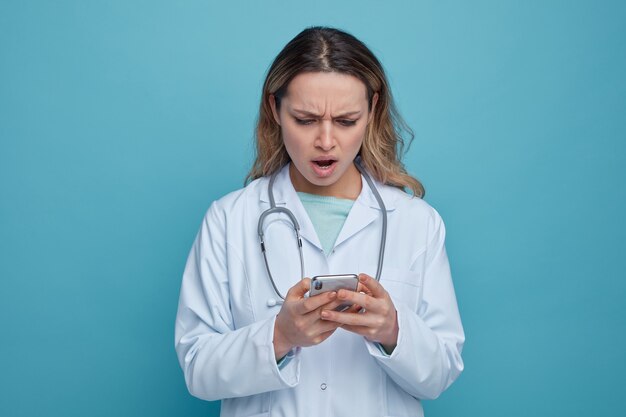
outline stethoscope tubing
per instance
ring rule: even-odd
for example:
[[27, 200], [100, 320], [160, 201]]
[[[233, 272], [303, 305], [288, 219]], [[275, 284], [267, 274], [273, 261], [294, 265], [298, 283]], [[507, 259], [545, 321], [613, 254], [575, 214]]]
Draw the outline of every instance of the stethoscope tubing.
[[387, 213], [385, 204], [370, 176], [360, 164], [360, 158], [355, 159], [355, 165], [365, 179], [373, 193], [377, 201], [382, 212], [382, 223], [381, 240], [379, 250], [379, 260], [375, 277], [376, 281], [380, 281], [380, 277], [382, 272], [386, 242], [387, 230]]
[[[277, 287], [274, 279], [271, 273], [267, 257], [263, 229], [264, 222], [266, 217], [272, 214], [284, 213], [292, 223], [296, 238], [298, 247], [300, 261], [301, 275], [301, 279], [305, 278], [303, 251], [302, 253], [302, 242], [300, 234], [300, 226], [295, 216], [290, 210], [285, 207], [277, 207], [275, 201], [273, 190], [274, 183], [279, 171], [279, 170], [271, 175], [268, 186], [268, 191], [270, 203], [270, 208], [261, 213], [258, 223], [258, 234], [261, 248], [267, 273], [273, 288], [281, 300], [269, 299], [267, 303], [269, 307], [281, 304], [286, 299]], [[370, 176], [360, 164], [360, 156], [353, 161], [355, 165], [368, 184], [376, 199], [382, 212], [382, 225], [378, 264], [375, 278], [378, 282], [381, 276], [384, 259], [387, 230], [387, 216], [386, 207], [373, 181]]]

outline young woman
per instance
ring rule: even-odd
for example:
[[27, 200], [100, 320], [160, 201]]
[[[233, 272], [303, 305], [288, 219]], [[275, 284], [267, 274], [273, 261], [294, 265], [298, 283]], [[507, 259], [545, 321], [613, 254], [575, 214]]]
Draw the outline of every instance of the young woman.
[[[353, 36], [335, 29], [315, 27], [304, 30], [285, 46], [274, 61], [265, 79], [256, 136], [257, 156], [246, 187], [215, 201], [209, 208], [193, 246], [184, 273], [176, 323], [175, 346], [189, 391], [199, 398], [222, 401], [221, 416], [423, 416], [420, 400], [436, 398], [454, 381], [463, 369], [461, 354], [464, 338], [444, 245], [445, 228], [438, 213], [422, 200], [423, 186], [406, 172], [399, 158], [405, 125], [397, 114], [382, 66], [369, 49]], [[311, 277], [332, 274], [358, 274], [358, 291], [342, 289], [309, 296]], [[352, 305], [348, 310], [340, 311], [338, 305]]]

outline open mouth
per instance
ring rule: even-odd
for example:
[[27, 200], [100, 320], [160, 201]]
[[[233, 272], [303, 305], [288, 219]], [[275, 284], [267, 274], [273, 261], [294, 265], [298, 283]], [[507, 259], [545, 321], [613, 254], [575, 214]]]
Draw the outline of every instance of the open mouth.
[[322, 168], [326, 168], [331, 166], [335, 161], [336, 160], [317, 160], [319, 161], [314, 161], [315, 164]]
[[337, 160], [331, 158], [325, 159], [320, 158], [312, 161], [312, 166], [317, 175], [321, 177], [327, 177], [331, 175], [334, 171], [335, 165], [336, 167]]

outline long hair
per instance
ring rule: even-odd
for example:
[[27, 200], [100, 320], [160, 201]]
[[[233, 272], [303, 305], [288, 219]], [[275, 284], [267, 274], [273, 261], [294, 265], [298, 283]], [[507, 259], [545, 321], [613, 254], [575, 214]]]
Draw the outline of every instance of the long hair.
[[374, 94], [378, 93], [378, 100], [374, 110], [375, 114], [367, 127], [360, 153], [363, 165], [379, 182], [397, 187], [403, 190], [409, 189], [417, 197], [424, 197], [424, 187], [419, 181], [407, 173], [400, 159], [404, 149], [403, 133], [409, 135], [409, 146], [415, 135], [397, 111], [383, 67], [367, 46], [350, 34], [333, 28], [323, 27], [312, 27], [304, 30], [291, 40], [277, 56], [270, 67], [264, 82], [256, 131], [256, 158], [245, 181], [249, 181], [272, 174], [290, 161], [281, 136], [280, 126], [274, 119], [269, 101], [270, 94], [275, 96], [276, 108], [280, 108], [280, 103], [291, 80], [300, 73], [311, 72], [335, 72], [354, 76], [365, 83], [370, 110]]

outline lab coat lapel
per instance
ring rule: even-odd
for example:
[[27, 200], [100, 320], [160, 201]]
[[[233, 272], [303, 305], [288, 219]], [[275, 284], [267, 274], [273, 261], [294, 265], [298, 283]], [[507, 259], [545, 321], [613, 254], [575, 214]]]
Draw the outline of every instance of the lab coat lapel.
[[357, 199], [354, 204], [348, 215], [341, 231], [335, 243], [336, 247], [363, 229], [375, 220], [381, 211], [364, 204]]
[[[276, 205], [285, 207], [291, 211], [295, 216], [300, 227], [300, 236], [319, 249], [323, 250], [322, 246], [312, 223], [294, 188], [289, 175], [289, 163], [281, 169], [276, 178], [273, 189]], [[261, 200], [269, 203], [269, 196], [266, 188], [261, 196]]]
[[[362, 230], [375, 220], [381, 216], [381, 209], [373, 193], [365, 179], [362, 176], [362, 189], [360, 194], [354, 204], [335, 243], [336, 247]], [[387, 194], [383, 185], [375, 181], [375, 184], [385, 204], [387, 212], [394, 210], [392, 199]]]

